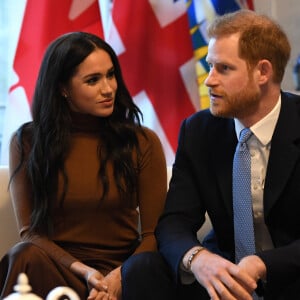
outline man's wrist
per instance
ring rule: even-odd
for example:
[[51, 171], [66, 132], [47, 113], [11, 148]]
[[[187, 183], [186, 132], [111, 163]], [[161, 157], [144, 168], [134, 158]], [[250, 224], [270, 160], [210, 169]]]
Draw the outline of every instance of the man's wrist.
[[183, 267], [186, 272], [192, 273], [191, 270], [191, 266], [194, 259], [201, 251], [205, 249], [205, 248], [201, 246], [197, 246], [192, 248], [184, 255], [182, 262]]

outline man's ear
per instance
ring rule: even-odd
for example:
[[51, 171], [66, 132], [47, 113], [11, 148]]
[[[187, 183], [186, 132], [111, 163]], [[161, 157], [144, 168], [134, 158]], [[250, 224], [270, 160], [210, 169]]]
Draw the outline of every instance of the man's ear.
[[258, 72], [258, 83], [260, 84], [264, 84], [272, 79], [273, 75], [273, 69], [272, 65], [270, 61], [266, 59], [264, 59], [259, 61], [256, 68]]

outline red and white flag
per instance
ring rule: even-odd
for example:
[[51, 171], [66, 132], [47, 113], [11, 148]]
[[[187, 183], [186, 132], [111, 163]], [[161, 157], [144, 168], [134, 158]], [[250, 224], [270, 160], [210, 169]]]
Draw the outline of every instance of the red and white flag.
[[174, 153], [177, 147], [177, 139], [180, 125], [183, 119], [199, 109], [199, 101], [192, 45], [186, 11], [186, 0], [137, 0], [114, 0], [112, 10], [112, 25], [108, 40], [118, 54], [125, 81], [136, 103], [144, 114], [144, 124], [155, 130], [163, 143], [168, 165], [172, 165], [174, 158]]
[[103, 32], [98, 1], [99, 0], [27, 0], [13, 66], [14, 78], [14, 82], [9, 91], [9, 96], [5, 116], [1, 156], [1, 164], [7, 164], [8, 160], [8, 146], [11, 135], [21, 124], [31, 119], [30, 106], [32, 99], [35, 84], [38, 72], [44, 52], [49, 43], [62, 34], [72, 31], [85, 31], [93, 33], [103, 37]]

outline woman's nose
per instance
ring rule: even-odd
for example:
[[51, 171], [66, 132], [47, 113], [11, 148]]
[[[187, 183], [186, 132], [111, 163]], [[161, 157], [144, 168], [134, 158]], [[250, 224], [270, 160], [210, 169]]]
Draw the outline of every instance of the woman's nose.
[[100, 89], [101, 87], [101, 93], [109, 93], [113, 91], [111, 90], [113, 90], [111, 85], [108, 79], [103, 79], [101, 83]]

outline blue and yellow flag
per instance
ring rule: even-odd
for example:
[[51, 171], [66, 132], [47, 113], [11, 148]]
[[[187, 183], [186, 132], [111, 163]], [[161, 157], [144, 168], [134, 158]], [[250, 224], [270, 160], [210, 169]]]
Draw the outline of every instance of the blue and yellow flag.
[[187, 9], [190, 31], [196, 64], [196, 70], [200, 101], [200, 108], [204, 109], [209, 107], [209, 101], [208, 90], [203, 81], [206, 79], [209, 69], [205, 59], [206, 59], [208, 40], [206, 34], [206, 25], [217, 16], [228, 12], [232, 12], [242, 8], [254, 9], [252, 0], [235, 0], [187, 0]]

